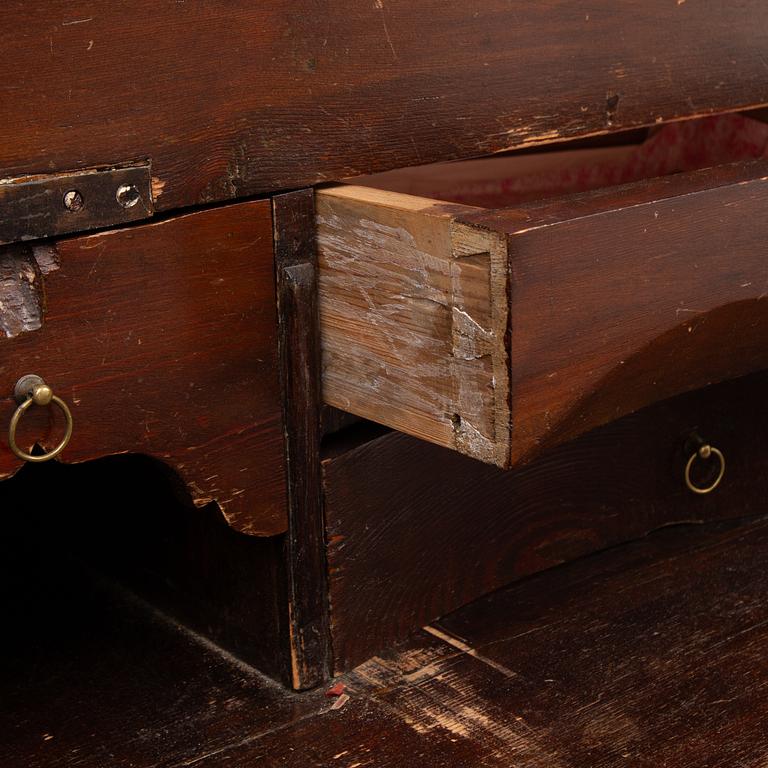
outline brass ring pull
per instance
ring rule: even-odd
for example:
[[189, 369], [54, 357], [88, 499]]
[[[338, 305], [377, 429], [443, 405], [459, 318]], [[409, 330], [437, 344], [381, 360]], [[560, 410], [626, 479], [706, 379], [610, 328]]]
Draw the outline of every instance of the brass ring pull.
[[[14, 396], [19, 405], [12, 417], [9, 428], [9, 445], [13, 453], [19, 458], [28, 462], [43, 462], [53, 459], [61, 453], [70, 441], [73, 429], [73, 419], [70, 409], [64, 401], [53, 393], [52, 389], [38, 375], [27, 375], [17, 381], [14, 391]], [[19, 422], [26, 411], [33, 405], [46, 406], [53, 404], [58, 406], [64, 414], [66, 421], [65, 435], [59, 444], [50, 452], [40, 455], [33, 455], [20, 449], [16, 442], [16, 433]]]
[[[688, 489], [694, 493], [702, 495], [710, 493], [718, 487], [724, 475], [725, 469], [725, 460], [721, 451], [714, 447], [708, 444], [703, 444], [689, 459], [685, 468], [685, 482]], [[702, 487], [694, 484], [691, 478], [691, 470], [697, 458], [706, 461], [710, 460], [714, 456], [719, 463], [719, 469], [716, 477], [710, 485]]]

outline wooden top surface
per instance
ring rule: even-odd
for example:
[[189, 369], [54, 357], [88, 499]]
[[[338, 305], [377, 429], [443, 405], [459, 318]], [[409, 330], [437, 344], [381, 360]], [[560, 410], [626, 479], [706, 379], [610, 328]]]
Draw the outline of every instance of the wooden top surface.
[[449, 3], [438, 0], [346, 0], [329, 5], [295, 0], [101, 3], [84, 0], [10, 0], [0, 8], [0, 46], [6, 66], [0, 89], [0, 177], [150, 159], [157, 210], [294, 187], [385, 169], [491, 153], [510, 148], [604, 133], [714, 112], [732, 111], [768, 104], [765, 52], [768, 46], [768, 6], [761, 0], [709, 4], [669, 0], [617, 4], [611, 0], [540, 0], [489, 0]]
[[343, 679], [350, 699], [337, 711], [321, 691], [299, 695], [288, 693], [112, 585], [62, 557], [61, 541], [4, 538], [2, 582], [6, 622], [0, 658], [0, 761], [4, 765], [74, 768], [185, 766], [248, 768], [254, 765], [410, 768], [414, 765], [465, 768], [619, 768], [627, 765], [726, 768], [764, 765], [768, 753], [765, 644], [768, 639], [766, 556], [768, 522], [758, 520], [735, 526], [678, 526], [637, 542], [545, 572], [458, 611], [404, 645], [366, 663]]

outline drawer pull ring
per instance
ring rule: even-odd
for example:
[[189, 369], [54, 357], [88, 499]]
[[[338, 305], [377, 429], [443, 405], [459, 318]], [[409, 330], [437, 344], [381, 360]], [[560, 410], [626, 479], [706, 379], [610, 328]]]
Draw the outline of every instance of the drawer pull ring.
[[[12, 451], [18, 458], [30, 462], [43, 462], [54, 458], [60, 454], [69, 442], [73, 432], [73, 419], [70, 409], [64, 401], [53, 393], [52, 389], [38, 375], [26, 375], [17, 381], [14, 391], [14, 396], [19, 405], [11, 419], [9, 430], [9, 444]], [[65, 435], [59, 444], [50, 452], [40, 455], [34, 455], [27, 453], [19, 448], [16, 442], [16, 430], [23, 415], [32, 405], [45, 406], [56, 404], [64, 414], [66, 421]]]
[[[725, 470], [725, 460], [721, 451], [714, 447], [708, 444], [703, 444], [696, 452], [692, 454], [687, 463], [685, 469], [685, 482], [688, 489], [694, 493], [699, 494], [708, 494], [717, 488], [723, 478]], [[691, 470], [697, 458], [707, 462], [713, 458], [719, 462], [719, 468], [716, 478], [707, 486], [698, 486], [694, 484], [691, 478]]]

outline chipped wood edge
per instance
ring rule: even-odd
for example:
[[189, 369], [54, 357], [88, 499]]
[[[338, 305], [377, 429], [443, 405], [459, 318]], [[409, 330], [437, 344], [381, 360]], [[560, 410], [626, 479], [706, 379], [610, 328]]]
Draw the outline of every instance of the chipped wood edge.
[[[457, 258], [474, 253], [487, 254], [488, 268], [489, 327], [466, 323], [466, 314], [454, 305], [452, 337], [454, 361], [462, 356], [469, 340], [476, 348], [476, 352], [491, 358], [493, 400], [490, 419], [493, 431], [490, 439], [480, 439], [470, 424], [455, 425], [456, 448], [462, 453], [502, 467], [509, 466], [511, 422], [509, 391], [510, 386], [509, 359], [506, 341], [509, 316], [508, 297], [508, 266], [506, 237], [498, 233], [479, 229], [454, 221], [452, 225], [453, 257]], [[473, 382], [457, 374], [456, 381], [461, 389], [473, 386]]]

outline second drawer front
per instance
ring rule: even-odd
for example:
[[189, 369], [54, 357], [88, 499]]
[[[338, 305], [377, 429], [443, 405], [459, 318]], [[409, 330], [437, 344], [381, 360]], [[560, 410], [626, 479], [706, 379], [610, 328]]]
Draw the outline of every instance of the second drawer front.
[[[680, 396], [625, 417], [555, 449], [527, 466], [506, 472], [394, 431], [332, 454], [323, 462], [329, 569], [329, 598], [336, 671], [345, 671], [448, 612], [517, 579], [674, 524], [691, 524], [763, 514], [768, 482], [768, 449], [765, 443], [767, 374], [761, 373]], [[685, 468], [691, 452], [692, 432], [721, 450], [727, 464], [721, 484], [709, 494], [694, 494], [684, 485]], [[712, 482], [718, 463], [697, 463], [697, 483]]]
[[[285, 515], [281, 405], [276, 362], [276, 319], [270, 203], [264, 200], [181, 216], [162, 222], [64, 240], [50, 246], [7, 246], [0, 255], [4, 296], [0, 408], [4, 433], [0, 445], [0, 475], [11, 475], [21, 464], [8, 448], [7, 428], [16, 404], [12, 398], [15, 381], [24, 374], [39, 374], [72, 409], [74, 433], [61, 458], [68, 463], [116, 453], [145, 453], [166, 462], [183, 477], [196, 505], [217, 500], [229, 522], [244, 533], [269, 534], [285, 531]], [[45, 451], [55, 446], [64, 430], [60, 410], [32, 406], [19, 423], [17, 443], [26, 451], [38, 442]]]

